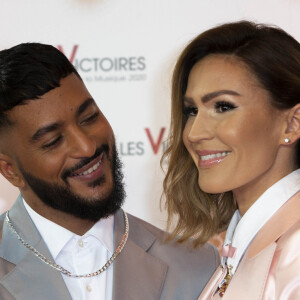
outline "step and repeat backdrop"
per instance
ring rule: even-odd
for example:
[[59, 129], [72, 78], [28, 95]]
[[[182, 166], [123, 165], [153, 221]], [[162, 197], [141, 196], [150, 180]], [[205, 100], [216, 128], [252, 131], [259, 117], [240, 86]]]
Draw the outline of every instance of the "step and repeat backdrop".
[[[300, 1], [294, 0], [150, 0], [16, 0], [10, 1], [0, 0], [1, 50], [23, 42], [40, 42], [54, 45], [62, 51], [76, 67], [94, 98], [114, 129], [118, 149], [124, 165], [127, 198], [124, 208], [129, 212], [161, 228], [166, 226], [166, 214], [164, 208], [160, 209], [160, 199], [162, 188], [163, 173], [160, 167], [160, 159], [163, 152], [168, 131], [170, 111], [170, 81], [173, 67], [180, 52], [191, 39], [201, 32], [218, 24], [244, 19], [278, 25], [300, 40]], [[0, 176], [0, 212], [7, 210], [14, 202], [19, 192]], [[216, 245], [220, 245], [222, 237], [218, 236], [213, 240]]]

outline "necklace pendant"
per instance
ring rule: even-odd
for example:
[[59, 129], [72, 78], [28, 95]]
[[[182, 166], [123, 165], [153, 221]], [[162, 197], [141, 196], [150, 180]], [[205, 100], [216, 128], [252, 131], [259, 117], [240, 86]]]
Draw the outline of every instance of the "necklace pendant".
[[223, 297], [228, 286], [232, 276], [231, 271], [232, 270], [232, 266], [230, 265], [226, 267], [227, 271], [222, 284], [218, 292], [220, 297]]

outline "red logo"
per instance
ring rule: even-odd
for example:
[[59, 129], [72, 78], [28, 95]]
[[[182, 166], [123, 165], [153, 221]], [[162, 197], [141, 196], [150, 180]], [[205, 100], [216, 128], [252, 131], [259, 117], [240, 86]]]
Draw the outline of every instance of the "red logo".
[[[71, 63], [73, 63], [74, 59], [78, 49], [79, 45], [74, 45], [72, 49], [70, 57], [68, 58]], [[68, 57], [65, 53], [62, 46], [60, 45], [57, 46], [58, 50], [59, 50]]]
[[163, 126], [160, 130], [160, 132], [156, 142], [154, 140], [151, 133], [149, 128], [145, 128], [146, 133], [149, 140], [151, 146], [153, 150], [154, 154], [157, 154], [159, 149], [162, 142], [162, 141], [164, 134], [166, 128], [164, 127]]

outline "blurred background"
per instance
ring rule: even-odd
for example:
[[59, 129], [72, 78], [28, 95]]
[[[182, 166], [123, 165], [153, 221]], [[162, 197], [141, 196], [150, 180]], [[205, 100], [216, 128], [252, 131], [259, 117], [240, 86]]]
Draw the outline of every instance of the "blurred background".
[[[296, 0], [174, 0], [11, 0], [0, 0], [0, 24], [1, 28], [0, 49], [5, 49], [23, 42], [40, 42], [54, 45], [64, 52], [80, 73], [90, 92], [111, 124], [115, 133], [118, 149], [124, 165], [127, 199], [124, 207], [126, 211], [143, 219], [161, 228], [165, 228], [166, 218], [164, 207], [160, 208], [163, 174], [159, 162], [164, 149], [164, 142], [167, 138], [170, 115], [170, 81], [173, 68], [177, 57], [186, 44], [199, 33], [218, 24], [244, 19], [278, 25], [300, 41], [300, 1]], [[14, 203], [19, 191], [10, 184], [0, 175], [0, 213], [6, 210]], [[221, 245], [223, 236], [216, 236], [213, 241], [216, 246]]]

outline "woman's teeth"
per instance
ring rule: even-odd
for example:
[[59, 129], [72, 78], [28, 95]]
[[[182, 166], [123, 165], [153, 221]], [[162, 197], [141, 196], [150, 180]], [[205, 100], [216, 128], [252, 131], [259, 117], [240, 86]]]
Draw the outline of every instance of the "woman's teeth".
[[224, 152], [220, 153], [212, 154], [201, 156], [200, 157], [201, 160], [204, 161], [217, 158], [224, 157], [230, 154], [230, 152]]

